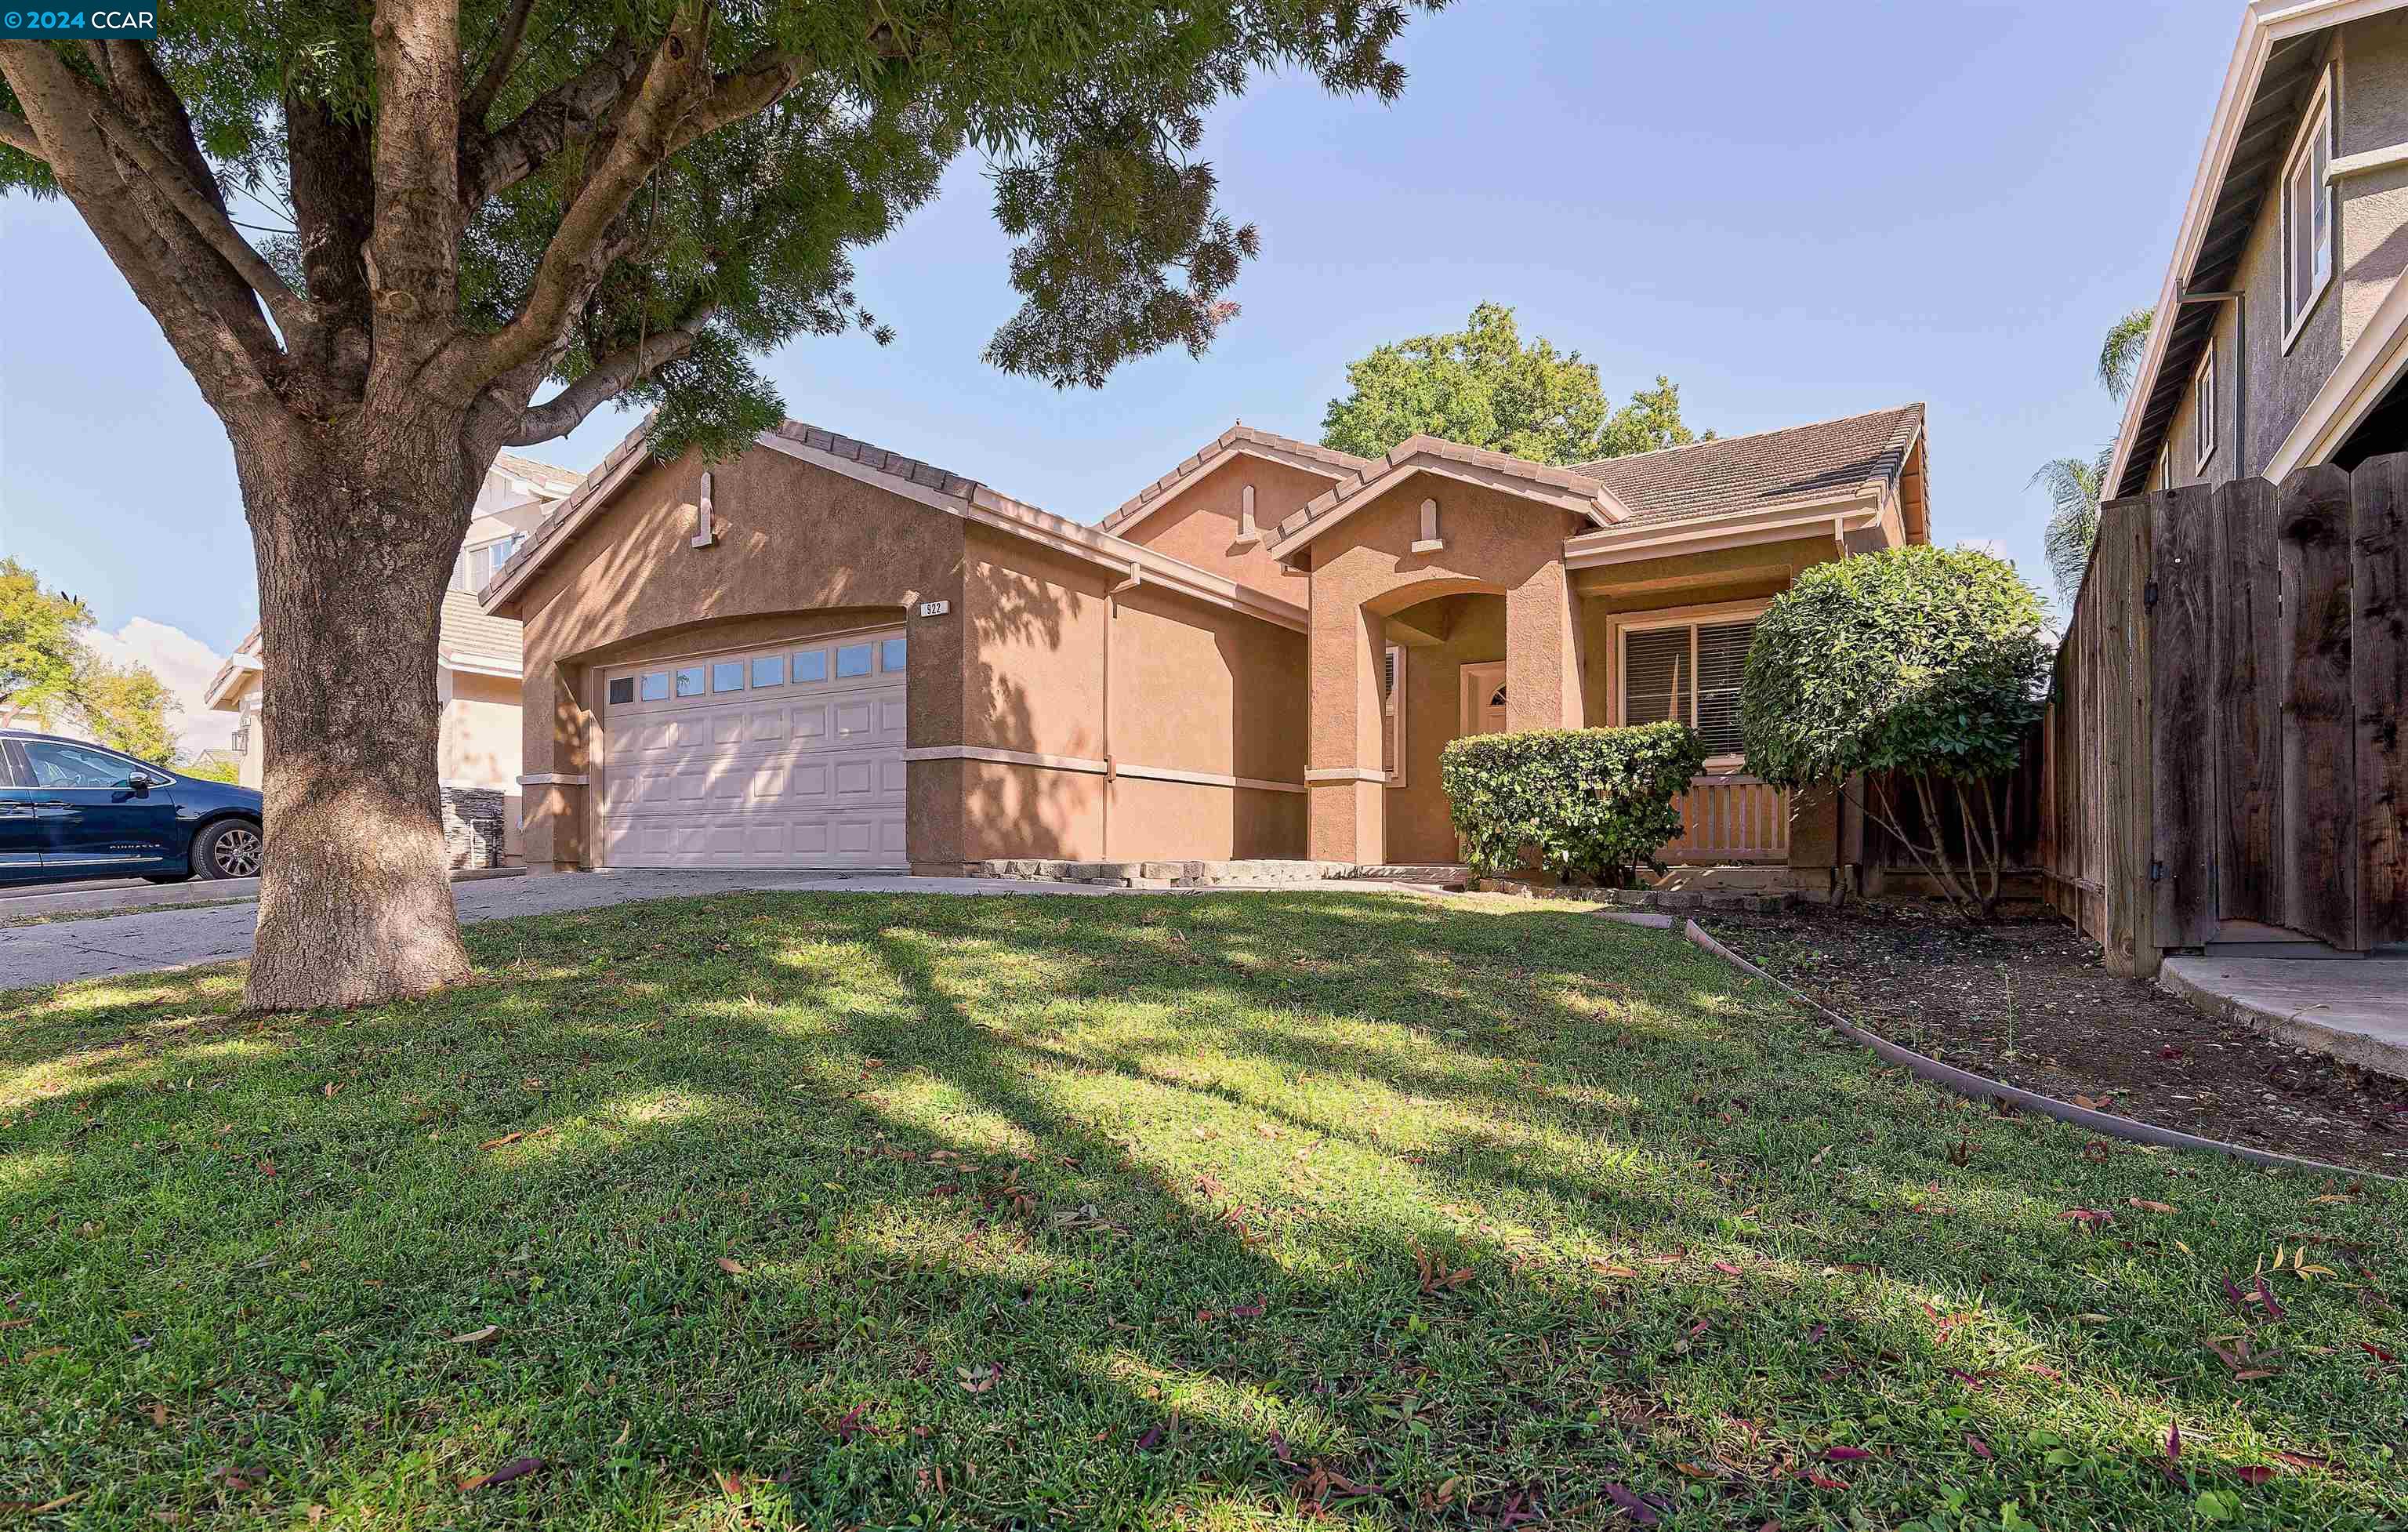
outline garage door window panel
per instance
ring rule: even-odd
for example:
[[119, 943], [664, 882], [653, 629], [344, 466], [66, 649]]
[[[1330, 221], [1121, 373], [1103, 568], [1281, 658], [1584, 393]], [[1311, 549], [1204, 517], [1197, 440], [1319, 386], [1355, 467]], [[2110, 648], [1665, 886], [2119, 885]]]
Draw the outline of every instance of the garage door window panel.
[[889, 674], [901, 674], [905, 672], [907, 657], [905, 637], [896, 637], [882, 640], [881, 647], [881, 670]]
[[787, 683], [787, 657], [781, 653], [756, 657], [752, 662], [751, 684], [754, 690], [782, 687]]
[[796, 681], [802, 684], [824, 682], [828, 679], [828, 656], [824, 650], [811, 650], [797, 652], [795, 656], [794, 673]]
[[666, 700], [670, 694], [669, 677], [666, 671], [647, 673], [641, 677], [641, 698], [645, 701]]
[[836, 652], [836, 673], [839, 680], [867, 676], [871, 671], [872, 646], [865, 643], [839, 646]]

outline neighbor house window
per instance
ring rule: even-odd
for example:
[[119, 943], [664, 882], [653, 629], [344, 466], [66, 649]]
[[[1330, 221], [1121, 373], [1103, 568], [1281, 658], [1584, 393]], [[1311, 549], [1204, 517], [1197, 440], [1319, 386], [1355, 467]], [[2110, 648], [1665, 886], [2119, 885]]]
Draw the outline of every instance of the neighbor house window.
[[1627, 628], [1623, 640], [1622, 723], [1632, 725], [1669, 721], [1687, 723], [1699, 733], [1710, 757], [1737, 757], [1742, 752], [1739, 723], [1741, 686], [1756, 620], [1747, 620]]
[[1388, 786], [1406, 786], [1406, 755], [1404, 691], [1407, 652], [1402, 645], [1389, 644], [1384, 650], [1382, 688], [1383, 723], [1383, 750], [1382, 769], [1388, 774]]
[[2332, 150], [2331, 79], [2329, 72], [2309, 106], [2285, 171], [2282, 187], [2283, 281], [2286, 351], [2331, 277], [2335, 200], [2333, 188], [2326, 181]]
[[2212, 341], [2194, 381], [2194, 421], [2197, 464], [2202, 472], [2215, 451], [2217, 414], [2215, 356]]

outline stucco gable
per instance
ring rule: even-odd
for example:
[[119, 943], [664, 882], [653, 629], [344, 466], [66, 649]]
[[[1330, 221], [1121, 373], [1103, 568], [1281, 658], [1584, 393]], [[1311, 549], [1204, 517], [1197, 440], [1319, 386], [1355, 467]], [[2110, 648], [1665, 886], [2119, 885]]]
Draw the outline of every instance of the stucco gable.
[[1430, 474], [1498, 489], [1578, 515], [1603, 528], [1628, 519], [1629, 513], [1598, 480], [1586, 475], [1427, 436], [1415, 436], [1333, 485], [1331, 489], [1280, 523], [1269, 550], [1275, 557], [1286, 558], [1415, 474]]
[[1123, 534], [1237, 456], [1250, 456], [1314, 473], [1335, 482], [1370, 467], [1370, 461], [1346, 452], [1250, 427], [1239, 422], [1129, 499], [1096, 524], [1105, 531]]

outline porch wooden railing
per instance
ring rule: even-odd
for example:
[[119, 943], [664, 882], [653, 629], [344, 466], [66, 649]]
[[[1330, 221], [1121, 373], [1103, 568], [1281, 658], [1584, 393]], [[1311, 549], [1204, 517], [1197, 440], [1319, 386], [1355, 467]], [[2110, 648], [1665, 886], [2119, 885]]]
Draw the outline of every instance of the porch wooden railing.
[[1693, 777], [1689, 791], [1675, 801], [1684, 817], [1684, 835], [1663, 848], [1658, 856], [1668, 864], [1685, 865], [1740, 862], [1786, 862], [1789, 847], [1789, 793], [1752, 776], [1734, 774]]

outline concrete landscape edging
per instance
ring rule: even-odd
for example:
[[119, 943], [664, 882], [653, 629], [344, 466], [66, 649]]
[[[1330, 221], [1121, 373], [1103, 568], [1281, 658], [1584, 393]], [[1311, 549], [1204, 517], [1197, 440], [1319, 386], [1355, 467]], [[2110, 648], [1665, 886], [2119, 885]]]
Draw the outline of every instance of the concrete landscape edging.
[[1684, 923], [1684, 936], [1692, 944], [1811, 1008], [1827, 1025], [1919, 1078], [1971, 1099], [2003, 1101], [2054, 1119], [2123, 1139], [2154, 1146], [2219, 1153], [2270, 1168], [2297, 1169], [2401, 1184], [2401, 1177], [2229, 1143], [2080, 1106], [1950, 1066], [1899, 1045], [1848, 1021], [1814, 997], [1784, 982], [1722, 944], [1692, 920]]

